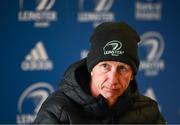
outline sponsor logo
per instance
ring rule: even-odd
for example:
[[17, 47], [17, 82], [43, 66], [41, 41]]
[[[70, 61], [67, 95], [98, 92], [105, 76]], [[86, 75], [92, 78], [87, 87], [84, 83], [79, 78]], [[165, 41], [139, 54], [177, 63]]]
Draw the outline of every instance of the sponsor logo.
[[119, 49], [123, 48], [122, 47], [122, 43], [116, 40], [113, 40], [109, 42], [103, 47], [104, 55], [118, 56], [123, 54], [125, 52]]
[[140, 44], [139, 45], [140, 47], [145, 49], [146, 51], [145, 57], [140, 58], [142, 59], [140, 63], [140, 71], [144, 71], [146, 76], [157, 76], [160, 70], [164, 70], [165, 66], [164, 60], [162, 59], [161, 58], [163, 54], [165, 46], [164, 41], [164, 40], [161, 34], [157, 32], [147, 32], [142, 35]]
[[81, 59], [86, 58], [89, 52], [89, 50], [84, 50], [86, 49], [82, 50], [81, 49], [80, 58]]
[[158, 1], [148, 0], [145, 1], [139, 0], [135, 2], [135, 18], [138, 20], [143, 20], [152, 21], [152, 20], [156, 21], [160, 21], [162, 16], [161, 17], [162, 13], [162, 2]]
[[40, 40], [36, 45], [31, 51], [25, 58], [26, 59], [22, 62], [21, 66], [22, 70], [26, 71], [43, 70], [51, 70], [53, 69], [53, 65], [52, 61], [48, 59], [48, 55], [47, 54], [44, 46], [42, 42]]
[[21, 95], [18, 101], [17, 107], [18, 113], [16, 117], [16, 120], [17, 124], [29, 124], [33, 122], [34, 121], [37, 114], [42, 104], [49, 95], [54, 91], [53, 87], [49, 84], [44, 82], [38, 82], [40, 83], [35, 83], [30, 86], [24, 90], [24, 91]]
[[151, 98], [152, 99], [156, 101], [157, 101], [154, 91], [152, 87], [151, 87], [147, 88], [147, 89], [144, 95]]
[[[109, 21], [113, 21], [115, 20], [114, 13], [110, 12], [110, 10], [114, 2], [114, 0], [95, 0], [91, 1], [87, 0], [79, 0], [79, 8], [80, 12], [78, 14], [78, 21], [80, 22], [89, 23], [87, 22], [92, 22], [94, 27], [103, 22]], [[92, 5], [94, 8], [89, 9], [89, 5], [90, 6]]]
[[49, 26], [51, 21], [57, 21], [57, 12], [52, 10], [53, 5], [54, 7], [55, 1], [56, 0], [34, 0], [30, 1], [26, 0], [19, 0], [19, 4], [20, 10], [18, 14], [18, 20], [24, 22], [34, 22], [34, 27], [45, 28]]

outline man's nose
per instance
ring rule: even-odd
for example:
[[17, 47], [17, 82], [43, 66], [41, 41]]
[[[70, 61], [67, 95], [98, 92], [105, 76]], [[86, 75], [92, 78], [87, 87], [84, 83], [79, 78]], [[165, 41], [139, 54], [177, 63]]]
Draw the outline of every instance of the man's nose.
[[113, 71], [109, 73], [109, 84], [114, 86], [115, 85], [119, 84], [118, 83], [118, 75], [119, 75], [117, 71]]

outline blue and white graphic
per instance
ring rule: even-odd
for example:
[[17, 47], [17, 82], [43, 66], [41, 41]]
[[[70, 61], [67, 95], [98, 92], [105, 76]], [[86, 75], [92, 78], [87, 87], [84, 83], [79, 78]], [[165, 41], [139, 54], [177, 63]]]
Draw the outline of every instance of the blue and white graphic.
[[[56, 0], [19, 0], [19, 3], [20, 11], [18, 15], [18, 17], [19, 21], [30, 22], [34, 22], [34, 27], [45, 28], [49, 26], [51, 21], [57, 21], [58, 16], [56, 11], [53, 11], [52, 9], [54, 5]], [[29, 9], [29, 7], [31, 4], [32, 6]]]
[[140, 67], [140, 71], [144, 71], [147, 76], [157, 76], [160, 71], [165, 69], [165, 64], [163, 59], [162, 58], [163, 53], [165, 48], [165, 45], [164, 40], [161, 34], [157, 32], [155, 32], [151, 31], [153, 32], [148, 32], [144, 33], [141, 37], [141, 41], [139, 45], [140, 47], [144, 47], [146, 50], [146, 54], [144, 58], [142, 56], [141, 58]]
[[[20, 124], [25, 124], [32, 123], [34, 120], [42, 104], [45, 100], [54, 90], [52, 86], [48, 83], [42, 82], [38, 82], [40, 83], [35, 83], [30, 86], [26, 89], [24, 91], [21, 95], [18, 102], [17, 108], [18, 112], [17, 117], [17, 123]], [[32, 109], [26, 109], [26, 106], [31, 104], [32, 105]]]
[[87, 57], [87, 56], [89, 52], [89, 50], [87, 50], [83, 49], [82, 51], [81, 49], [80, 55], [80, 59], [82, 59], [86, 57]]
[[22, 70], [27, 71], [33, 71], [37, 70], [35, 71], [44, 70], [52, 70], [53, 68], [53, 64], [51, 60], [49, 60], [46, 50], [42, 42], [40, 40], [36, 45], [25, 58], [26, 59], [22, 62], [21, 66]]
[[[79, 0], [79, 6], [78, 21], [83, 23], [84, 22], [92, 22], [94, 26], [96, 26], [100, 23], [104, 22], [105, 21], [113, 21], [115, 20], [115, 16], [113, 12], [110, 9], [112, 8], [114, 1], [115, 0], [91, 0], [93, 1], [87, 0]], [[93, 7], [93, 8], [90, 6], [91, 4]]]
[[161, 0], [137, 0], [135, 3], [135, 17], [137, 20], [148, 21], [160, 21], [162, 17], [162, 5], [163, 5], [161, 1]]

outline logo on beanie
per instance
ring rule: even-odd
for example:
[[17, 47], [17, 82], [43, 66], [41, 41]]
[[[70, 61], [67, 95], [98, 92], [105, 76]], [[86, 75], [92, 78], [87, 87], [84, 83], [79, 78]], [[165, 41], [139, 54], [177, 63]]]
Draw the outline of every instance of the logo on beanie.
[[116, 40], [113, 40], [109, 42], [103, 47], [104, 55], [118, 56], [123, 54], [125, 52], [121, 50], [122, 46], [122, 43], [120, 41]]

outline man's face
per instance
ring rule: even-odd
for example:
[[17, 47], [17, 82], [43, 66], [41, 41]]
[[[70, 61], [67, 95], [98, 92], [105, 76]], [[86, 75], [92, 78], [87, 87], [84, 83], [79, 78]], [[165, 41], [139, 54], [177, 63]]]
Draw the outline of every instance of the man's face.
[[108, 100], [115, 100], [124, 93], [124, 92], [127, 88], [130, 82], [133, 78], [133, 72], [130, 66], [124, 63], [115, 61], [103, 61], [99, 63], [92, 69], [91, 74], [91, 91], [93, 96], [97, 96], [100, 94], [105, 98]]

